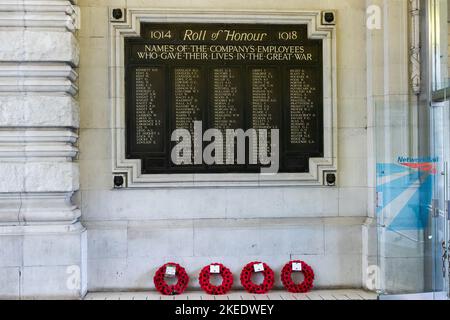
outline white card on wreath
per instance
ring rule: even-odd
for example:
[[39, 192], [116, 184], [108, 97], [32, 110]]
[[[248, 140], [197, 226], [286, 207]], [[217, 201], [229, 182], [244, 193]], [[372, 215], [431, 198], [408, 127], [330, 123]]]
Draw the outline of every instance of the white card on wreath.
[[166, 266], [165, 275], [169, 277], [174, 277], [176, 274], [176, 268], [173, 266]]
[[254, 272], [262, 272], [264, 271], [264, 267], [263, 263], [258, 263], [260, 264], [254, 264]]
[[210, 273], [213, 274], [220, 274], [220, 266], [218, 265], [210, 265]]
[[293, 262], [295, 263], [292, 263], [292, 271], [297, 271], [301, 272], [302, 270], [302, 264], [297, 262]]

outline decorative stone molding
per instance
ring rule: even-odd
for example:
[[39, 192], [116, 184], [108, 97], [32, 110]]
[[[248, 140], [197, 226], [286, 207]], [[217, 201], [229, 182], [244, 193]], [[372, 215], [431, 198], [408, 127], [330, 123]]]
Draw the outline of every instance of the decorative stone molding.
[[63, 0], [48, 0], [44, 1], [36, 0], [3, 0], [0, 4], [0, 27], [10, 27], [43, 28], [61, 28], [62, 30], [75, 31], [79, 17], [76, 10], [71, 1]]
[[4, 65], [0, 65], [0, 92], [52, 92], [56, 91], [66, 93], [73, 95], [77, 94], [78, 89], [75, 83], [78, 75], [72, 68], [71, 66], [63, 64], [58, 65], [48, 64], [8, 64]]
[[[337, 170], [337, 109], [336, 86], [336, 38], [334, 25], [321, 25], [321, 11], [291, 11], [287, 12], [257, 11], [218, 11], [138, 9], [127, 9], [127, 17], [124, 22], [110, 24], [111, 57], [110, 62], [110, 91], [112, 107], [113, 167], [113, 174], [126, 176], [126, 186], [131, 188], [224, 186], [319, 186], [324, 185], [324, 172]], [[141, 161], [126, 159], [125, 154], [125, 129], [124, 58], [124, 38], [129, 37], [140, 37], [140, 22], [199, 23], [257, 23], [261, 22], [276, 24], [307, 24], [309, 39], [323, 39], [324, 76], [324, 158], [310, 158], [310, 173], [285, 173], [274, 175], [246, 174], [175, 174], [171, 175], [163, 174], [141, 174]]]
[[[32, 193], [20, 194], [12, 193], [4, 194], [0, 193], [0, 202], [2, 205], [0, 208], [0, 225], [7, 225], [16, 224], [22, 226], [27, 225], [27, 221], [33, 221], [37, 224], [67, 224], [67, 220], [75, 224], [81, 215], [80, 211], [76, 206], [71, 203], [70, 198], [66, 193]], [[68, 224], [69, 229], [71, 224]]]
[[58, 12], [53, 14], [40, 14], [43, 12], [37, 11], [32, 13], [26, 12], [0, 12], [0, 27], [24, 27], [28, 28], [33, 27], [48, 28], [66, 28], [71, 31], [75, 30], [76, 24], [76, 16], [71, 14], [63, 13]]
[[[79, 123], [79, 107], [75, 98], [78, 90], [76, 82], [78, 76], [75, 70], [79, 62], [79, 50], [74, 31], [79, 19], [78, 10], [74, 5], [75, 1], [59, 0], [1, 0], [0, 5], [0, 207], [0, 241], [12, 245], [16, 250], [0, 250], [0, 261], [9, 261], [8, 270], [15, 273], [7, 283], [0, 281], [0, 286], [6, 285], [0, 292], [0, 298], [67, 298], [78, 299], [84, 295], [87, 287], [86, 256], [86, 231], [79, 221], [81, 212], [70, 200], [79, 187], [79, 166], [74, 160], [79, 152], [76, 146]], [[77, 270], [80, 284], [68, 286], [68, 270]], [[0, 263], [0, 272], [6, 273], [4, 265]]]
[[[0, 50], [0, 125], [6, 129], [0, 131], [0, 170], [3, 180], [0, 184], [0, 193], [10, 193], [8, 197], [18, 197], [22, 202], [22, 193], [36, 194], [54, 192], [58, 194], [63, 193], [69, 199], [79, 186], [78, 178], [79, 174], [78, 164], [73, 162], [79, 151], [75, 145], [78, 137], [75, 131], [79, 125], [79, 107], [74, 98], [78, 90], [75, 84], [78, 76], [74, 68], [79, 63], [79, 48], [73, 32], [74, 28], [66, 21], [73, 21], [77, 11], [70, 0], [26, 0], [24, 1], [3, 1], [0, 5], [0, 10], [4, 10], [0, 15], [0, 38], [2, 42], [9, 44]], [[31, 213], [24, 223], [33, 224], [33, 217]], [[66, 223], [73, 223], [73, 217], [69, 214]], [[45, 196], [42, 200], [42, 206], [46, 207]], [[54, 211], [55, 216], [66, 216], [58, 213]], [[24, 20], [23, 24], [17, 23], [20, 19]], [[50, 20], [54, 21], [54, 25], [48, 24]]]
[[39, 12], [49, 14], [49, 13], [66, 14], [71, 15], [75, 14], [75, 7], [73, 6], [74, 0], [10, 0], [3, 0], [0, 4], [0, 11], [5, 12], [23, 12], [27, 13], [32, 12]]
[[35, 159], [40, 161], [48, 159], [48, 160], [71, 161], [77, 155], [78, 150], [74, 145], [78, 137], [74, 132], [61, 129], [53, 130], [22, 130], [0, 131], [0, 158], [19, 161], [25, 159], [32, 161]]

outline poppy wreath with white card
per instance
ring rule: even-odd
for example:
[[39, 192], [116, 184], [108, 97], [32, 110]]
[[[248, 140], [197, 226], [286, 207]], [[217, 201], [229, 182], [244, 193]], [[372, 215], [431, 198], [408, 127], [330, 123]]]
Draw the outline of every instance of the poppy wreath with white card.
[[[289, 292], [294, 293], [305, 293], [310, 291], [313, 287], [314, 277], [315, 277], [313, 269], [309, 265], [304, 262], [299, 260], [294, 260], [296, 261], [291, 261], [284, 266], [282, 270], [281, 277], [282, 282], [284, 286]], [[303, 273], [304, 277], [303, 282], [296, 284], [293, 280], [291, 274], [295, 272], [299, 272]]]
[[[189, 281], [189, 277], [184, 268], [178, 264], [170, 262], [160, 267], [157, 271], [154, 277], [154, 281], [155, 287], [161, 294], [166, 295], [178, 295], [183, 293], [186, 289], [188, 285]], [[165, 279], [169, 277], [177, 277], [177, 283], [173, 285], [168, 285]]]
[[[269, 292], [273, 288], [274, 284], [274, 272], [267, 264], [259, 262], [251, 262], [245, 266], [242, 270], [240, 277], [241, 284], [245, 289], [248, 293], [263, 294]], [[252, 282], [251, 278], [253, 273], [260, 272], [264, 275], [264, 280], [262, 284], [258, 285]]]
[[[231, 290], [233, 283], [233, 275], [231, 271], [226, 267], [222, 264], [218, 263], [214, 263], [204, 267], [201, 271], [199, 277], [199, 283], [202, 289], [207, 293], [213, 295], [222, 295], [227, 293]], [[212, 274], [220, 274], [222, 277], [222, 284], [218, 286], [211, 285], [210, 279]]]

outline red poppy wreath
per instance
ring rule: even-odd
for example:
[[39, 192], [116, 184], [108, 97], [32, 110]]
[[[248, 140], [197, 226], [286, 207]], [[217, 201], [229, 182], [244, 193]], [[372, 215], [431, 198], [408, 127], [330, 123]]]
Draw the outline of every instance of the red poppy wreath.
[[[245, 266], [242, 270], [240, 277], [241, 284], [245, 289], [248, 293], [263, 294], [269, 292], [273, 288], [274, 284], [274, 272], [267, 264], [259, 262], [251, 262]], [[255, 265], [262, 265], [264, 269], [260, 272], [264, 275], [264, 280], [262, 284], [258, 285], [252, 282], [251, 278], [253, 273], [255, 270]]]
[[[160, 267], [157, 271], [154, 277], [154, 283], [156, 288], [161, 294], [166, 295], [178, 295], [183, 293], [188, 286], [189, 278], [184, 268], [178, 264], [170, 262]], [[167, 276], [167, 267], [171, 267], [175, 269], [175, 274], [173, 275], [177, 277], [177, 283], [173, 285], [168, 285], [164, 278]]]
[[[199, 283], [202, 289], [207, 293], [213, 295], [222, 295], [227, 293], [231, 290], [233, 283], [233, 277], [232, 272], [228, 268], [223, 265], [219, 263], [214, 263], [204, 267], [201, 271], [199, 277]], [[222, 284], [218, 286], [212, 285], [210, 281], [211, 275], [211, 269], [213, 269], [215, 268], [222, 277]]]
[[[302, 261], [297, 260], [295, 261], [291, 261], [284, 266], [282, 270], [281, 277], [282, 282], [284, 286], [289, 292], [294, 293], [305, 293], [310, 291], [313, 287], [314, 277], [315, 277], [313, 269], [309, 265]], [[304, 281], [298, 284], [294, 283], [292, 279], [292, 273], [294, 272], [293, 267], [294, 264], [296, 264], [297, 271], [302, 272], [304, 276]], [[299, 265], [302, 268], [298, 268]]]

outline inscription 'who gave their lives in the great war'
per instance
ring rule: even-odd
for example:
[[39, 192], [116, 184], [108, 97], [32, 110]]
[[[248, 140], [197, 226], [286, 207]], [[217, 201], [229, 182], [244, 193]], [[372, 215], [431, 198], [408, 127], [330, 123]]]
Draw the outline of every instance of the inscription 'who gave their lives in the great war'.
[[[128, 38], [125, 43], [126, 89], [126, 156], [131, 159], [142, 159], [142, 173], [173, 173], [256, 172], [263, 164], [232, 162], [236, 152], [230, 153], [224, 144], [223, 153], [224, 161], [213, 166], [202, 163], [179, 165], [172, 163], [170, 155], [174, 143], [171, 139], [171, 133], [176, 129], [187, 129], [194, 138], [194, 121], [202, 121], [202, 131], [212, 128], [220, 130], [225, 138], [227, 129], [270, 129], [280, 129], [280, 172], [308, 172], [310, 157], [323, 157], [323, 79], [322, 40], [307, 39], [307, 25], [288, 25], [152, 24], [141, 25], [141, 38]], [[258, 154], [258, 146], [249, 146], [248, 157]]]

